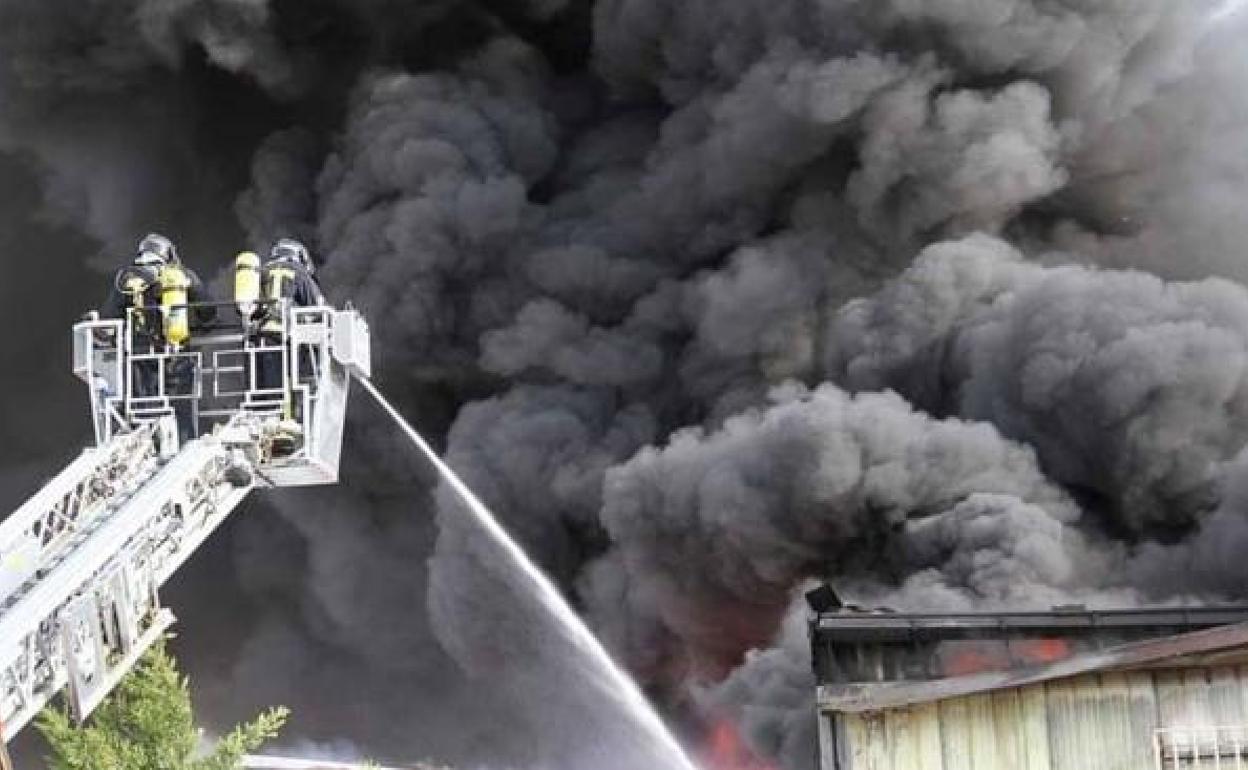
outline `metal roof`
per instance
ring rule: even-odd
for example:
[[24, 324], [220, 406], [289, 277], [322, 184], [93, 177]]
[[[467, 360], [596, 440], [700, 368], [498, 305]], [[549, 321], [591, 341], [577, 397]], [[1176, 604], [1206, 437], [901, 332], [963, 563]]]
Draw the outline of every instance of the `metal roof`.
[[1044, 612], [974, 613], [907, 613], [846, 611], [821, 613], [812, 621], [812, 633], [817, 641], [836, 643], [867, 643], [926, 642], [969, 639], [1006, 638], [1019, 635], [1052, 635], [1057, 636], [1094, 635], [1100, 632], [1163, 629], [1170, 633], [1248, 622], [1248, 606], [1210, 606], [1206, 607], [1190, 607], [1088, 610], [1081, 607], [1059, 608]]
[[1172, 668], [1193, 665], [1228, 665], [1248, 662], [1248, 621], [1192, 632], [1128, 643], [1098, 651], [1078, 655], [1054, 663], [1010, 670], [931, 680], [820, 685], [819, 704], [821, 708], [849, 712], [872, 711], [1021, 686], [1095, 672], [1156, 668]]

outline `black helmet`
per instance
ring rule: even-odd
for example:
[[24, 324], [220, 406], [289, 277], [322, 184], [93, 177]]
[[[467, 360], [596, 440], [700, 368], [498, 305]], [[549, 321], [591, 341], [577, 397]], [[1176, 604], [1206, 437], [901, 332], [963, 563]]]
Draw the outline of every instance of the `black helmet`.
[[294, 262], [303, 266], [310, 274], [315, 272], [315, 266], [306, 247], [299, 241], [288, 238], [282, 238], [277, 241], [272, 248], [270, 255], [271, 259]]
[[171, 240], [159, 233], [149, 233], [139, 242], [135, 259], [135, 264], [147, 266], [159, 266], [179, 262], [176, 248]]

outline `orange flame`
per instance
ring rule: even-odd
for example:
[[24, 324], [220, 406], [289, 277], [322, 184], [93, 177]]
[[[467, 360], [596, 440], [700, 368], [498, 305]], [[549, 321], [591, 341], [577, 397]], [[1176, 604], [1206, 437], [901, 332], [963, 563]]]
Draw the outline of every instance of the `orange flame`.
[[1040, 638], [1004, 641], [996, 640], [956, 642], [944, 645], [941, 675], [953, 677], [980, 673], [1002, 671], [1023, 667], [1050, 664], [1070, 657], [1075, 651], [1068, 640], [1060, 638]]
[[708, 731], [704, 748], [702, 766], [707, 770], [778, 770], [774, 765], [759, 758], [746, 744], [735, 724], [729, 720], [720, 718], [712, 722]]

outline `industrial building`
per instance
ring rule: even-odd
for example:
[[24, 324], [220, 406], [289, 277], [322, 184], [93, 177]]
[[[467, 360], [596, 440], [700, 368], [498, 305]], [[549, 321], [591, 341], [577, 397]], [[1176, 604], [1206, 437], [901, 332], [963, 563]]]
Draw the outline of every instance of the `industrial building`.
[[1248, 768], [1248, 607], [1090, 611], [1077, 607], [1037, 613], [912, 615], [839, 609], [816, 613], [810, 624], [816, 674], [820, 770], [1168, 770]]

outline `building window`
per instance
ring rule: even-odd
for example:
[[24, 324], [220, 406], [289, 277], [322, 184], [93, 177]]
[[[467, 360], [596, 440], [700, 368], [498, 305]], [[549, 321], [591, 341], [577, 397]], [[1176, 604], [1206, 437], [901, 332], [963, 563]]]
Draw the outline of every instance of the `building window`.
[[1156, 770], [1248, 770], [1248, 725], [1235, 726], [1203, 727], [1180, 727], [1160, 728], [1154, 731], [1153, 744]]

